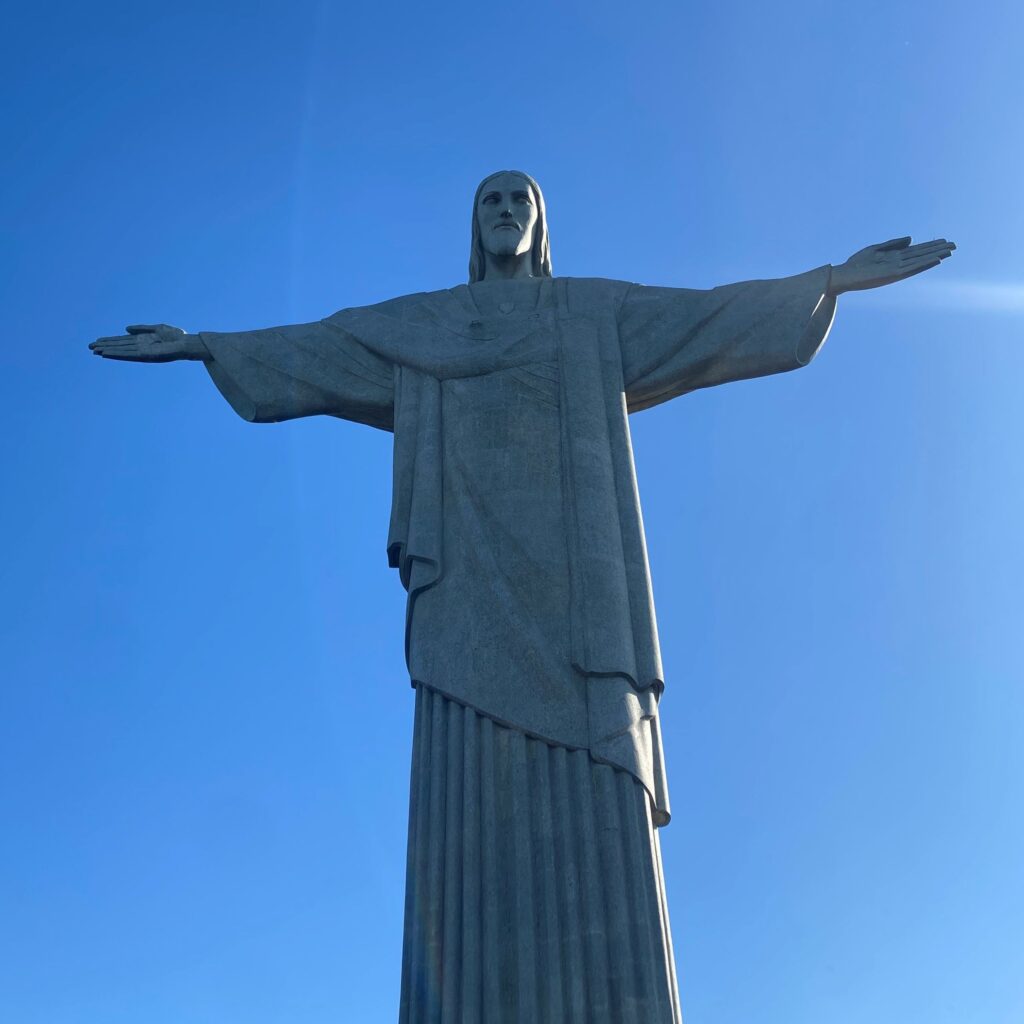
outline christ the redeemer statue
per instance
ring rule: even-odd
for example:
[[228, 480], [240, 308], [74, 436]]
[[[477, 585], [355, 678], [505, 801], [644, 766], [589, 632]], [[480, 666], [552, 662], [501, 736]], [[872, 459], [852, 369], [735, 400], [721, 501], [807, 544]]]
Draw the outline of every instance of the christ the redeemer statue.
[[268, 423], [323, 413], [394, 432], [394, 483], [387, 556], [408, 592], [405, 648], [416, 699], [400, 1017], [401, 1024], [670, 1024], [681, 1021], [658, 837], [670, 816], [657, 704], [664, 684], [627, 416], [696, 389], [803, 367], [821, 347], [832, 321], [837, 294], [893, 283], [938, 265], [955, 247], [944, 239], [911, 246], [907, 237], [864, 248], [844, 263], [785, 278], [739, 283], [703, 291], [553, 276], [543, 195], [530, 175], [507, 170], [485, 178], [474, 196], [469, 284], [344, 310], [317, 322], [248, 332], [188, 334], [166, 325], [128, 327], [126, 336], [99, 339], [90, 348], [105, 358], [148, 362], [201, 360], [228, 403], [246, 420]]

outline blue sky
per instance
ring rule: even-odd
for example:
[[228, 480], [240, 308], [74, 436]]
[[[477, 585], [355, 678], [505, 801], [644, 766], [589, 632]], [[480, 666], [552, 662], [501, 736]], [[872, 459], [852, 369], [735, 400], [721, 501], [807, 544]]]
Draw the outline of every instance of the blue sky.
[[668, 682], [662, 709], [675, 820], [662, 836], [684, 1011], [690, 1024], [1015, 1024], [1024, 1018], [1024, 662], [1022, 589], [1024, 308], [1020, 7], [1006, 0], [975, 6], [943, 2], [554, 4], [100, 3], [10, 10], [0, 42], [4, 361], [0, 384], [4, 559], [0, 604], [0, 1019], [26, 1024], [376, 1024], [397, 1018], [412, 696], [402, 662], [403, 591], [385, 564], [390, 437], [328, 419], [255, 427], [237, 419], [197, 365], [123, 366], [90, 358], [86, 343], [140, 320], [215, 330], [282, 324], [465, 280], [471, 191], [486, 172], [511, 165], [534, 173], [547, 193], [555, 273], [699, 287], [805, 271], [897, 234], [955, 238], [961, 249], [940, 270], [882, 292], [845, 296], [822, 356], [802, 372], [700, 392], [632, 419]]

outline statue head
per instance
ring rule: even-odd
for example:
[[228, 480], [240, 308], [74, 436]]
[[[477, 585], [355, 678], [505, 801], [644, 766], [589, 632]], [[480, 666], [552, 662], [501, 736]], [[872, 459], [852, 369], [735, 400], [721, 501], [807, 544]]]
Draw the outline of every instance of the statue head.
[[511, 170], [495, 172], [484, 179], [477, 188], [473, 203], [471, 249], [469, 269], [470, 283], [482, 280], [486, 273], [487, 256], [505, 258], [530, 253], [530, 272], [533, 277], [552, 276], [550, 251], [543, 194], [537, 182], [525, 172]]

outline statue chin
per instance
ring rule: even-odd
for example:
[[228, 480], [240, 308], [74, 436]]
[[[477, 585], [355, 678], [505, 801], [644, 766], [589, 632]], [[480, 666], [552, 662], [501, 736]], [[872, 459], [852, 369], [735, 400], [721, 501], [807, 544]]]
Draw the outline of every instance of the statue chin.
[[[528, 240], [510, 231], [498, 233], [498, 236], [486, 240], [484, 248], [493, 256], [500, 257], [509, 257], [523, 254], [529, 251], [530, 246]], [[500, 237], [505, 234], [509, 237]]]

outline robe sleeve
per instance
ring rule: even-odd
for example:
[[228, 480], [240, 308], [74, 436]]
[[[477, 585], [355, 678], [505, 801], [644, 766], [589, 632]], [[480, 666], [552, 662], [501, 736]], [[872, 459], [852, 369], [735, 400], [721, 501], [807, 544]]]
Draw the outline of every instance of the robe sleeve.
[[369, 351], [354, 336], [327, 320], [306, 324], [235, 333], [202, 332], [200, 336], [212, 357], [204, 364], [217, 387], [240, 417], [252, 422], [273, 422], [321, 414], [331, 415], [387, 430], [393, 430], [393, 365]]
[[619, 310], [618, 322], [627, 406], [632, 413], [700, 388], [790, 370], [806, 365], [823, 345], [834, 316], [835, 298], [827, 296], [831, 268], [827, 266], [797, 276], [729, 285], [705, 291], [632, 285], [625, 294]]

